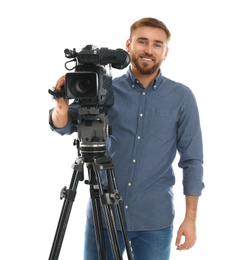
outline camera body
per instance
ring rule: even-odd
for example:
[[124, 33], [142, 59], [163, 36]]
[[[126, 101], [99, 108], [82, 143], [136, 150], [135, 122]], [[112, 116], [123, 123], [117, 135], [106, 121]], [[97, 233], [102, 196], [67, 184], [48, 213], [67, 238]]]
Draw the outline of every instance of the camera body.
[[[110, 71], [111, 67], [118, 69], [122, 69], [128, 66], [130, 62], [130, 58], [128, 53], [121, 49], [112, 50], [105, 48], [98, 49], [92, 45], [88, 45], [83, 48], [81, 52], [76, 52], [75, 48], [74, 50], [65, 49], [65, 56], [71, 60], [66, 62], [65, 66], [67, 70], [75, 70], [75, 72], [67, 73], [65, 77], [65, 84], [60, 92], [56, 90], [48, 92], [56, 98], [60, 98], [61, 97], [69, 99], [74, 99], [83, 107], [90, 107], [105, 108], [113, 105], [114, 99], [112, 88], [112, 77]], [[72, 68], [68, 68], [68, 64], [75, 61], [75, 66]], [[108, 70], [107, 72], [106, 65], [108, 65]]]
[[64, 87], [65, 97], [68, 99], [73, 99], [77, 100], [81, 107], [106, 107], [114, 105], [114, 99], [113, 92], [111, 87], [112, 83], [112, 77], [106, 71], [104, 67], [100, 66], [96, 66], [92, 65], [93, 66], [85, 67], [84, 65], [84, 69], [88, 69], [85, 71], [81, 70], [75, 72], [67, 73], [65, 77], [65, 83]]

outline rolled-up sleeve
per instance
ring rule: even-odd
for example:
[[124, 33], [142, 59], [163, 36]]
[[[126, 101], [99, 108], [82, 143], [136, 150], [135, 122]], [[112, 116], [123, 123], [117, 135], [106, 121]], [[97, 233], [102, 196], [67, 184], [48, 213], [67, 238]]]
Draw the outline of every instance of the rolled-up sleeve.
[[60, 134], [61, 135], [69, 135], [77, 131], [77, 122], [78, 110], [80, 106], [75, 102], [73, 102], [69, 107], [69, 117], [67, 125], [63, 128], [57, 128], [53, 125], [52, 118], [52, 114], [53, 110], [52, 108], [49, 112], [49, 124], [51, 129], [56, 132]]
[[204, 187], [203, 178], [203, 150], [202, 137], [200, 123], [199, 114], [196, 101], [193, 94], [190, 89], [185, 97], [181, 108], [180, 115], [178, 122], [177, 148], [180, 155], [179, 167], [183, 169], [183, 180], [184, 194], [187, 195], [200, 196]]

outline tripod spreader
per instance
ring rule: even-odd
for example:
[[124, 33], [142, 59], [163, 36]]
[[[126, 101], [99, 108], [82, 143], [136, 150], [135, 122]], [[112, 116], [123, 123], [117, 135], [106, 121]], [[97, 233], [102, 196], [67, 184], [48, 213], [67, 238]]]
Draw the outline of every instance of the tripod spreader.
[[112, 205], [117, 204], [117, 205], [121, 203], [122, 202], [122, 198], [119, 193], [118, 191], [114, 191], [113, 193], [105, 193], [105, 194], [101, 196], [101, 201], [102, 205]]

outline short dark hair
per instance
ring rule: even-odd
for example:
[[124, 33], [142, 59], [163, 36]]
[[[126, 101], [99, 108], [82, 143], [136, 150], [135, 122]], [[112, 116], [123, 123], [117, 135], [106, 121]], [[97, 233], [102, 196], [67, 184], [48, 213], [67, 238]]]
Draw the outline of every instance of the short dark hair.
[[146, 26], [150, 27], [157, 28], [164, 30], [167, 36], [167, 40], [169, 41], [171, 37], [171, 34], [169, 30], [165, 24], [161, 21], [157, 19], [149, 17], [147, 18], [143, 18], [135, 22], [130, 28], [130, 38], [135, 30], [140, 27]]

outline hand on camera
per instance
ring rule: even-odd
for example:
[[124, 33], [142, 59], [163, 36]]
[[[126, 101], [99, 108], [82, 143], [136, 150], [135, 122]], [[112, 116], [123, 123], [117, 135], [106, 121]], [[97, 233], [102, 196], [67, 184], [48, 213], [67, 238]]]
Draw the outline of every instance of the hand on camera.
[[[69, 99], [63, 98], [58, 98], [60, 99], [56, 99], [58, 109], [59, 109], [63, 111], [64, 109], [64, 112], [68, 111], [69, 103]], [[63, 75], [63, 76], [59, 78], [56, 84], [55, 89], [59, 91], [61, 91], [62, 88], [65, 83], [65, 75]]]

